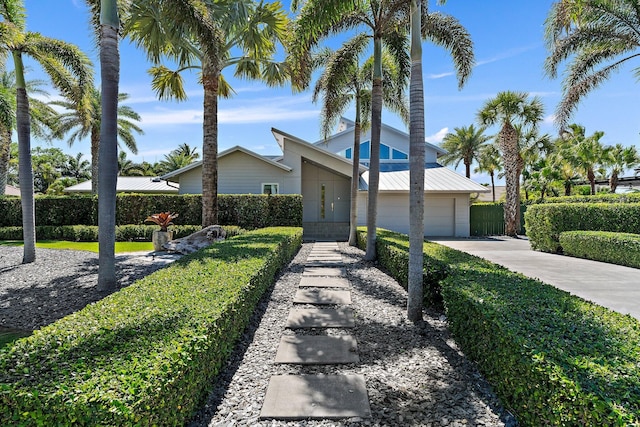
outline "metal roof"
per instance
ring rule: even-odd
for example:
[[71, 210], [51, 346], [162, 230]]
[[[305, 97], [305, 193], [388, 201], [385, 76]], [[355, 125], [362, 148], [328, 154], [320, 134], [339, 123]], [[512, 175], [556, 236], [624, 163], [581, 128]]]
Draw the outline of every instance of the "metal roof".
[[[450, 193], [479, 193], [490, 192], [491, 190], [445, 167], [437, 167], [425, 169], [425, 183], [424, 188], [426, 192], [437, 193], [435, 192]], [[404, 171], [386, 172], [380, 172], [379, 191], [398, 192], [408, 192], [410, 188], [409, 170]], [[361, 174], [360, 185], [361, 190], [368, 190], [369, 171]]]
[[[179, 187], [178, 183], [169, 185], [167, 181], [154, 177], [118, 177], [117, 180], [116, 192], [145, 193], [178, 193]], [[91, 182], [90, 180], [65, 188], [64, 191], [68, 193], [91, 193]]]

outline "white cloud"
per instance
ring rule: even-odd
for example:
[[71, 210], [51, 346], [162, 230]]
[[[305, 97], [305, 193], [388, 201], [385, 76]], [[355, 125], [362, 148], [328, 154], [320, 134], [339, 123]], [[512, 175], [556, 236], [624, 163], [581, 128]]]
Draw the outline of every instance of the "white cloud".
[[476, 67], [499, 61], [513, 57], [517, 56], [528, 51], [538, 48], [541, 44], [537, 43], [536, 44], [514, 48], [505, 51], [497, 54], [492, 57], [482, 60], [481, 60], [476, 63]]
[[556, 115], [554, 114], [552, 114], [545, 117], [544, 116], [543, 123], [545, 124], [552, 125], [554, 124], [556, 119]]
[[444, 73], [434, 74], [430, 74], [426, 75], [426, 78], [429, 79], [438, 79], [446, 77], [453, 76], [454, 74], [454, 72], [446, 72]]
[[426, 141], [433, 144], [440, 144], [447, 133], [449, 133], [449, 128], [445, 127], [436, 133], [425, 138]]

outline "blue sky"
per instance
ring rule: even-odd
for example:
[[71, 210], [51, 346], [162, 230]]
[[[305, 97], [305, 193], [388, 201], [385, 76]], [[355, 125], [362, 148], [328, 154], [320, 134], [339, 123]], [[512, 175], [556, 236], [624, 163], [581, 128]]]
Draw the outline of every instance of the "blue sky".
[[[544, 75], [543, 64], [547, 54], [543, 38], [544, 21], [553, 0], [485, 0], [478, 2], [463, 0], [449, 0], [445, 6], [437, 8], [432, 0], [432, 8], [455, 16], [469, 31], [473, 40], [477, 64], [467, 85], [459, 92], [450, 58], [444, 49], [425, 43], [423, 61], [425, 93], [426, 135], [429, 142], [439, 144], [444, 135], [456, 128], [474, 123], [477, 112], [486, 100], [505, 90], [524, 91], [540, 97], [544, 104], [546, 118], [540, 129], [554, 135], [553, 114], [561, 95], [561, 79], [552, 80]], [[237, 93], [232, 99], [219, 101], [219, 146], [220, 152], [237, 144], [261, 154], [281, 154], [269, 129], [274, 127], [309, 141], [319, 140], [319, 107], [311, 102], [311, 93], [293, 94], [290, 88], [269, 88], [257, 82], [233, 79], [227, 71], [227, 77]], [[202, 91], [193, 76], [186, 80], [189, 100], [182, 103], [158, 101], [150, 87], [149, 66], [144, 53], [125, 40], [120, 43], [121, 60], [120, 91], [131, 94], [127, 104], [140, 114], [145, 135], [137, 137], [138, 155], [127, 154], [134, 160], [155, 162], [183, 142], [202, 149]], [[637, 145], [639, 138], [640, 124], [635, 106], [640, 93], [630, 67], [626, 67], [586, 98], [580, 105], [572, 121], [586, 126], [588, 135], [597, 130], [606, 132], [602, 140], [606, 144]], [[98, 64], [97, 49], [94, 44], [86, 6], [82, 0], [25, 0], [28, 29], [78, 45]], [[71, 155], [83, 151], [89, 159], [89, 141], [76, 142], [71, 148], [62, 140], [52, 143]], [[383, 122], [406, 131], [401, 121], [391, 113], [384, 111]], [[34, 65], [31, 78], [42, 78], [41, 72]], [[48, 146], [47, 142], [32, 140], [32, 145]], [[476, 176], [478, 182], [489, 182], [485, 176]], [[330, 45], [337, 46], [340, 40], [331, 40]], [[284, 1], [286, 9], [290, 1]], [[352, 111], [346, 117], [353, 118]]]

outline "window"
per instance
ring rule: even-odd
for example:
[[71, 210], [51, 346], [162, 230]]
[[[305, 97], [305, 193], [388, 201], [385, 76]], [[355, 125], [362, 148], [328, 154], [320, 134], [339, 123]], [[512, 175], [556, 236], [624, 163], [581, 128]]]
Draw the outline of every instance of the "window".
[[367, 141], [360, 144], [360, 159], [370, 159], [370, 143], [371, 142]]
[[392, 152], [392, 159], [395, 160], [404, 160], [408, 159], [408, 155], [407, 154], [395, 149], [393, 149]]
[[390, 146], [384, 144], [380, 144], [380, 158], [381, 160], [385, 160], [389, 159]]
[[263, 194], [272, 195], [279, 194], [279, 184], [277, 183], [263, 183], [262, 186], [262, 192]]
[[347, 148], [345, 152], [345, 156], [347, 159], [351, 159], [352, 157], [352, 148]]

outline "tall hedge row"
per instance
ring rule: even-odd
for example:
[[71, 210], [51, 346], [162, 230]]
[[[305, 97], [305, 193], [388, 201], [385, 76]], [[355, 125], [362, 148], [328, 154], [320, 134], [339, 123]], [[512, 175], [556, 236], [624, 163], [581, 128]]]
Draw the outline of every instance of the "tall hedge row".
[[541, 202], [536, 203], [640, 203], [640, 193], [613, 194], [611, 193], [599, 193], [595, 195], [590, 195], [564, 196], [560, 197], [546, 198]]
[[604, 231], [640, 234], [640, 203], [559, 203], [557, 204], [540, 204], [530, 206], [525, 215], [525, 221], [528, 238], [533, 249], [553, 253], [562, 251], [559, 241], [560, 232], [581, 230], [586, 231]]
[[183, 426], [202, 403], [212, 383], [248, 322], [258, 301], [273, 281], [276, 274], [294, 255], [302, 242], [302, 228], [264, 228], [231, 238], [189, 255], [129, 286], [0, 350], [0, 426]]
[[566, 255], [636, 268], [640, 268], [640, 234], [593, 231], [568, 231], [560, 233], [559, 240], [565, 255]]
[[[271, 226], [302, 226], [302, 197], [298, 195], [232, 195], [222, 194], [218, 196], [219, 220], [220, 225], [236, 225], [243, 228], [252, 229]], [[118, 194], [116, 201], [116, 225], [143, 224], [147, 216], [160, 212], [175, 212], [180, 215], [174, 222], [179, 225], [200, 225], [202, 221], [202, 199], [200, 195], [160, 195]], [[36, 224], [50, 226], [75, 225], [97, 225], [97, 196], [39, 196], [35, 198]], [[11, 197], [0, 197], [0, 227], [22, 226], [20, 199]]]
[[[450, 329], [465, 354], [475, 361], [503, 403], [516, 417], [521, 426], [563, 425], [568, 426], [624, 426], [640, 424], [640, 322], [636, 319], [609, 310], [534, 279], [529, 278], [477, 257], [435, 243], [425, 242], [423, 246], [425, 264], [444, 263], [447, 267], [446, 276], [440, 283]], [[379, 229], [376, 246], [408, 247], [408, 236]]]

